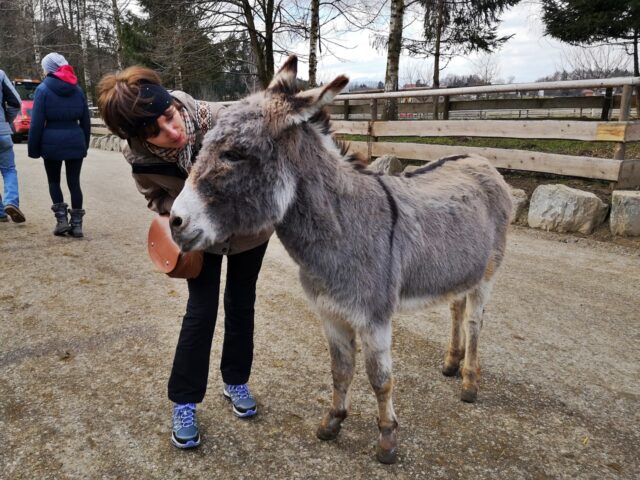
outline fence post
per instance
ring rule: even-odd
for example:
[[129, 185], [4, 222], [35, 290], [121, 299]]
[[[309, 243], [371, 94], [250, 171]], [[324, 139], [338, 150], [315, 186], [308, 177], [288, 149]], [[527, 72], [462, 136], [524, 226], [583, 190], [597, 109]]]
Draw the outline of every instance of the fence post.
[[449, 120], [450, 102], [450, 95], [445, 95], [444, 98], [443, 110], [442, 119], [445, 120]]
[[613, 88], [609, 87], [610, 88], [606, 88], [603, 103], [601, 115], [601, 120], [605, 121], [609, 121], [610, 113], [613, 97]]
[[349, 100], [344, 100], [344, 120], [349, 120]]
[[378, 105], [377, 99], [373, 99], [372, 98], [370, 107], [371, 117], [371, 121], [377, 121], [377, 117], [378, 117], [377, 113]]
[[[620, 107], [619, 122], [626, 122], [629, 120], [633, 88], [631, 85], [624, 85], [623, 87]], [[624, 160], [626, 145], [624, 141], [618, 143], [614, 155], [614, 159], [619, 160]]]
[[370, 107], [371, 114], [371, 118], [368, 125], [367, 140], [367, 162], [371, 164], [372, 156], [372, 143], [377, 142], [377, 137], [372, 136], [373, 130], [374, 122], [376, 122], [378, 117], [377, 110], [378, 104], [376, 99], [372, 99]]

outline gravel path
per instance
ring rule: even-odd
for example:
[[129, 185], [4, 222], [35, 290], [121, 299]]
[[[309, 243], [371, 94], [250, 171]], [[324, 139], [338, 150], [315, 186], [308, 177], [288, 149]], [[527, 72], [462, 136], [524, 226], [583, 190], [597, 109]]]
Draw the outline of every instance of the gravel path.
[[637, 478], [640, 437], [640, 368], [638, 360], [640, 336], [640, 249], [515, 227], [510, 234], [508, 255], [487, 310], [481, 341], [483, 372], [479, 401], [471, 406], [458, 401], [460, 381], [439, 374], [449, 330], [447, 306], [397, 316], [394, 320], [395, 403], [400, 425], [400, 460], [395, 466], [382, 466], [373, 459], [377, 432], [375, 403], [359, 353], [351, 413], [337, 442], [322, 443], [314, 437], [315, 427], [330, 399], [329, 357], [319, 320], [309, 310], [297, 279], [297, 269], [276, 238], [271, 241], [258, 287], [255, 359], [251, 384], [259, 402], [260, 415], [248, 422], [234, 418], [221, 394], [218, 366], [223, 322], [216, 332], [208, 394], [199, 411], [204, 444], [190, 453], [176, 450], [169, 443], [170, 405], [166, 397], [166, 384], [186, 299], [186, 283], [153, 272], [146, 256], [146, 229], [151, 218], [120, 154], [91, 150], [82, 174], [86, 211], [84, 240], [52, 236], [53, 221], [42, 162], [27, 158], [24, 144], [16, 149], [25, 224], [0, 224], [0, 478], [15, 479], [314, 478], [436, 478], [450, 479]]

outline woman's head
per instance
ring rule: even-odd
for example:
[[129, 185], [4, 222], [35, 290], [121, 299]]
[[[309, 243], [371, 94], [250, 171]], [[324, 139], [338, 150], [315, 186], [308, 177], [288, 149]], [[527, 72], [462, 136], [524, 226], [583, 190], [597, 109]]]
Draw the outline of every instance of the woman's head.
[[184, 122], [180, 111], [183, 107], [162, 87], [159, 75], [151, 69], [140, 66], [132, 66], [120, 72], [107, 74], [101, 80], [98, 86], [98, 108], [105, 123], [114, 133], [122, 138], [139, 138], [160, 147], [171, 148], [183, 148], [187, 142]]
[[44, 57], [41, 62], [42, 69], [45, 75], [56, 72], [59, 68], [63, 66], [68, 65], [68, 63], [64, 56], [56, 52], [51, 52]]

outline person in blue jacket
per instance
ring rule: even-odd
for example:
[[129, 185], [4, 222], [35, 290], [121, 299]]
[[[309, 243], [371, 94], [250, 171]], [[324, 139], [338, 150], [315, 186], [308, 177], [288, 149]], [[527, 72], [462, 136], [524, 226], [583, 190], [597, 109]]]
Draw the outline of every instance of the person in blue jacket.
[[25, 221], [24, 215], [19, 208], [18, 178], [15, 163], [15, 157], [11, 135], [13, 122], [20, 111], [21, 103], [20, 97], [7, 77], [4, 71], [0, 70], [0, 172], [3, 178], [4, 186], [4, 201], [0, 195], [0, 222], [8, 222], [10, 217], [17, 224]]
[[[64, 235], [68, 233], [74, 237], [83, 237], [82, 224], [85, 211], [83, 207], [83, 196], [80, 184], [80, 174], [83, 161], [87, 154], [90, 137], [90, 118], [87, 101], [84, 93], [78, 85], [78, 81], [73, 69], [61, 54], [53, 52], [43, 58], [41, 64], [46, 77], [36, 90], [33, 107], [28, 143], [28, 155], [32, 158], [43, 158], [48, 181], [50, 195], [53, 203], [52, 208], [57, 222], [53, 235]], [[67, 183], [71, 196], [71, 210], [67, 208], [60, 185], [62, 164], [64, 161]]]

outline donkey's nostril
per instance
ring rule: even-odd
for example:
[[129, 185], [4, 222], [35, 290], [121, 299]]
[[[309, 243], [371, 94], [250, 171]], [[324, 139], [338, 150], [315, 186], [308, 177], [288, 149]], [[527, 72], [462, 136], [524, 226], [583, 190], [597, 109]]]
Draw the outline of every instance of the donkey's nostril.
[[178, 216], [174, 216], [171, 220], [170, 222], [172, 227], [176, 227], [176, 228], [181, 226], [183, 222], [182, 218]]

